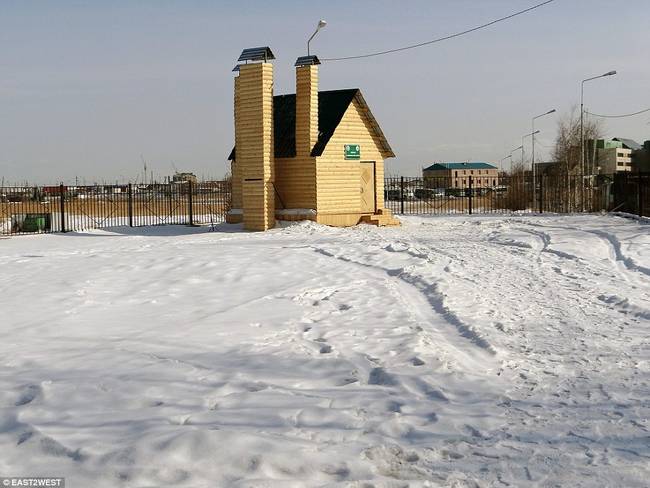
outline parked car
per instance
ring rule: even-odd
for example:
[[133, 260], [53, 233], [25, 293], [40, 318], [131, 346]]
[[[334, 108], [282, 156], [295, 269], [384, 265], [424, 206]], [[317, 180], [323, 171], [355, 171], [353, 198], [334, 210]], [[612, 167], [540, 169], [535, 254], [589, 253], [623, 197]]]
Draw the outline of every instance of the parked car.
[[445, 196], [445, 189], [435, 189], [423, 188], [419, 188], [414, 191], [414, 197], [418, 199], [424, 199], [428, 200], [443, 197]]
[[399, 189], [386, 189], [384, 192], [384, 196], [385, 200], [400, 200], [401, 197], [401, 193]]
[[[384, 200], [394, 200], [399, 201], [402, 197], [402, 189], [388, 189], [384, 190]], [[404, 200], [413, 200], [415, 197], [414, 191], [410, 189], [405, 188], [403, 191], [403, 196]]]
[[465, 189], [461, 188], [448, 188], [445, 190], [446, 196], [457, 197], [466, 196], [466, 194]]

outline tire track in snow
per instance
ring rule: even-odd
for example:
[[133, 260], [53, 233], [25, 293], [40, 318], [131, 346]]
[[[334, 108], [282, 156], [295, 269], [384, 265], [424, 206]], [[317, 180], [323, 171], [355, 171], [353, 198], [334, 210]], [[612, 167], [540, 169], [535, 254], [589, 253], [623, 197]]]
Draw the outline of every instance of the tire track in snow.
[[335, 254], [323, 248], [312, 246], [314, 251], [323, 255], [349, 263], [380, 271], [391, 277], [396, 278], [414, 287], [426, 300], [434, 312], [444, 319], [445, 322], [454, 327], [461, 337], [463, 337], [476, 346], [492, 355], [497, 354], [492, 345], [477, 331], [472, 327], [464, 322], [452, 311], [444, 304], [444, 296], [440, 291], [437, 283], [429, 283], [419, 276], [409, 272], [405, 268], [389, 269], [379, 266], [361, 262], [344, 256]]
[[[612, 251], [613, 262], [617, 261], [622, 263], [628, 270], [637, 272], [650, 277], [650, 268], [638, 264], [631, 258], [623, 253], [621, 243], [617, 237], [606, 231], [597, 229], [587, 229], [574, 227], [556, 226], [551, 226], [530, 222], [528, 225], [542, 228], [581, 232], [599, 237]], [[549, 240], [547, 244], [550, 244], [550, 237], [547, 233], [543, 232]], [[576, 259], [574, 255], [569, 255]]]
[[636, 271], [650, 277], [650, 268], [649, 268], [636, 264], [633, 259], [624, 255], [622, 251], [620, 241], [613, 235], [605, 231], [593, 229], [594, 230], [584, 230], [582, 231], [601, 237], [603, 240], [607, 241], [613, 250], [616, 260], [622, 262], [627, 269], [631, 271]]
[[[623, 280], [630, 280], [640, 284], [647, 284], [646, 276], [650, 276], [650, 268], [637, 264], [634, 260], [623, 253], [621, 243], [617, 237], [606, 231], [595, 229], [585, 229], [567, 226], [550, 226], [532, 222], [527, 225], [549, 229], [579, 232], [598, 237], [600, 241], [605, 243], [610, 251], [609, 261], [613, 264], [612, 268]], [[650, 315], [650, 309], [634, 303], [628, 298], [621, 297], [616, 289], [612, 292], [602, 290], [602, 282], [599, 287], [590, 289], [599, 301], [625, 315], [629, 314], [641, 319], [647, 319]], [[550, 252], [561, 257], [565, 255], [572, 260], [576, 260], [584, 267], [591, 270], [591, 274], [600, 272], [597, 264], [592, 261], [586, 260], [578, 256], [550, 249], [551, 237], [549, 233], [519, 227], [520, 231], [539, 236], [544, 242], [544, 251]], [[580, 285], [584, 286], [587, 280], [579, 273], [582, 278], [578, 280]]]
[[[612, 328], [605, 325], [620, 323], [609, 311], [592, 318], [592, 314], [588, 315], [587, 327], [577, 328], [579, 322], [567, 327], [573, 320], [569, 319], [565, 327], [556, 329], [558, 336], [552, 343], [541, 336], [532, 341], [538, 348], [551, 346], [557, 350], [555, 358], [526, 353], [517, 369], [522, 370], [524, 365], [539, 375], [547, 369], [556, 375], [557, 393], [551, 384], [541, 385], [541, 391], [536, 387], [527, 394], [525, 390], [528, 374], [524, 375], [524, 384], [516, 387], [531, 403], [535, 398], [541, 404], [545, 402], [544, 396], [550, 393], [557, 398], [552, 420], [540, 415], [532, 416], [526, 411], [513, 408], [511, 416], [513, 420], [519, 416], [521, 424], [537, 431], [546, 429], [555, 423], [559, 424], [572, 422], [574, 406], [591, 406], [592, 410], [584, 410], [593, 426], [584, 419], [585, 424], [580, 426], [581, 431], [598, 433], [595, 437], [587, 440], [588, 446], [582, 446], [608, 463], [610, 457], [602, 444], [600, 429], [611, 423], [630, 416], [629, 425], [633, 427], [637, 407], [634, 400], [625, 404], [620, 402], [619, 390], [625, 391], [636, 383], [634, 374], [616, 372], [620, 367], [632, 372], [635, 367], [629, 355], [619, 358], [617, 351], [624, 344], [629, 347], [630, 342], [622, 327]], [[546, 289], [555, 297], [550, 303], [566, 303], [561, 307], [550, 307], [541, 303], [541, 309], [562, 311], [571, 316], [576, 309], [593, 310], [594, 297], [591, 289], [583, 285], [599, 275], [602, 270], [596, 263], [580, 258], [553, 253], [563, 266], [571, 270], [576, 283], [552, 279], [545, 270], [544, 261], [539, 252], [539, 265], [531, 268], [529, 272], [540, 279], [540, 290]], [[542, 241], [542, 248], [550, 246], [551, 236], [547, 233], [515, 228], [520, 231], [537, 235]], [[620, 377], [620, 386], [608, 378], [609, 371]], [[562, 446], [568, 441], [560, 437], [552, 443]], [[543, 293], [529, 295], [532, 299], [546, 297]], [[570, 360], [575, 357], [590, 358], [593, 361]], [[531, 330], [534, 335], [545, 332], [546, 326], [539, 331]], [[628, 285], [618, 282], [617, 286], [623, 290]], [[525, 271], [518, 272], [513, 269], [513, 275], [523, 275]], [[615, 388], [616, 395], [612, 394], [609, 388]], [[609, 283], [601, 278], [595, 281]], [[568, 453], [571, 444], [565, 445]], [[607, 379], [607, 389], [602, 383]], [[616, 257], [625, 259], [622, 253]], [[616, 244], [610, 243], [615, 250]], [[471, 261], [477, 261], [478, 255]], [[534, 359], [541, 361], [538, 365]], [[637, 316], [639, 311], [634, 309]]]

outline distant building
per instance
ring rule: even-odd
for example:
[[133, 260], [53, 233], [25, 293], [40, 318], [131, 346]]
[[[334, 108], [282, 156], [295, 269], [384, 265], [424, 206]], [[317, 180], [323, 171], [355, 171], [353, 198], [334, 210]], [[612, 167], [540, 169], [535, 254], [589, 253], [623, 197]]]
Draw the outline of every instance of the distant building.
[[190, 172], [176, 172], [172, 178], [171, 183], [176, 184], [180, 184], [189, 182], [193, 183], [197, 183], [197, 176]]
[[550, 161], [546, 162], [535, 163], [535, 169], [536, 175], [541, 176], [549, 176], [561, 174], [566, 174], [566, 165], [564, 162], [556, 161]]
[[631, 139], [622, 138], [613, 138], [614, 141], [618, 141], [623, 144], [623, 148], [631, 150], [631, 170], [635, 172], [650, 172], [650, 140], [645, 141], [642, 145]]
[[[498, 167], [484, 162], [447, 162], [445, 163], [436, 163], [423, 169], [423, 178], [431, 180], [428, 186], [435, 187], [465, 188], [469, 186], [469, 178], [472, 177], [472, 186], [477, 188], [498, 187]], [[440, 177], [442, 185], [434, 180]]]
[[615, 139], [611, 140], [599, 139], [596, 142], [596, 168], [600, 174], [611, 174], [621, 172], [632, 171], [632, 150], [621, 141]]
[[621, 142], [623, 146], [623, 148], [633, 150], [631, 151], [642, 150], [643, 146], [635, 141], [631, 139], [615, 137], [611, 141]]

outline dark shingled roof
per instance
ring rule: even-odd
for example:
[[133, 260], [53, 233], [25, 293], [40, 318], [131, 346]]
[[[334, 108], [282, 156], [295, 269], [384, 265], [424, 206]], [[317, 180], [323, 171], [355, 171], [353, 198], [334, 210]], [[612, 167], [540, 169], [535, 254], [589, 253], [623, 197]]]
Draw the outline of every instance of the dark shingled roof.
[[460, 169], [497, 169], [496, 166], [483, 162], [448, 162], [444, 163], [435, 163], [428, 167], [424, 168], [424, 170], [437, 170]]
[[[359, 89], [344, 89], [342, 90], [322, 91], [318, 92], [318, 103], [319, 111], [318, 116], [319, 132], [318, 139], [311, 153], [312, 158], [321, 155], [350, 104], [356, 98], [365, 105]], [[274, 120], [274, 158], [290, 158], [296, 156], [295, 139], [295, 112], [296, 98], [295, 94], [273, 96]], [[370, 113], [370, 117], [373, 121], [379, 137], [383, 140], [385, 147], [383, 148], [390, 156], [394, 156], [378, 126]], [[235, 159], [235, 147], [227, 158], [231, 160]]]

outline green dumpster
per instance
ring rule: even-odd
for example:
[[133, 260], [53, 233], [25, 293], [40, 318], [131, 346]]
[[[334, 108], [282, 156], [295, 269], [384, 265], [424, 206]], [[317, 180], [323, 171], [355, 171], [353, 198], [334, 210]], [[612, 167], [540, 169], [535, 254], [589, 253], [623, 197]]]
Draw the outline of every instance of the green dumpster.
[[49, 223], [50, 219], [48, 214], [40, 213], [30, 213], [26, 214], [25, 218], [22, 224], [22, 232], [41, 232], [49, 230]]

